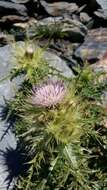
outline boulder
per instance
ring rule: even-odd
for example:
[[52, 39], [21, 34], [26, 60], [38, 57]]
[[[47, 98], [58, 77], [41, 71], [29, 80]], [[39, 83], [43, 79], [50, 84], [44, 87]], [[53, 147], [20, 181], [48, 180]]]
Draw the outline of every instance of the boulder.
[[40, 0], [41, 5], [42, 5], [47, 13], [52, 16], [56, 16], [69, 15], [73, 15], [71, 14], [75, 12], [78, 11], [78, 6], [74, 3], [62, 2], [48, 3], [46, 1], [42, 0]]
[[23, 22], [27, 21], [29, 17], [25, 17], [17, 15], [6, 15], [8, 16], [3, 16], [0, 20], [0, 24], [6, 24], [4, 25], [8, 24], [12, 24], [16, 23]]
[[10, 2], [0, 1], [0, 16], [7, 15], [18, 15], [26, 17], [28, 17], [27, 9], [24, 5]]
[[[12, 68], [12, 57], [13, 53], [12, 52], [12, 47], [9, 45], [5, 45], [7, 46], [0, 47], [0, 188], [3, 190], [12, 190], [14, 185], [15, 180], [14, 175], [15, 169], [17, 170], [16, 173], [19, 170], [20, 164], [19, 167], [17, 162], [17, 168], [16, 166], [12, 174], [9, 167], [13, 165], [14, 166], [13, 160], [13, 156], [11, 152], [16, 150], [17, 146], [17, 142], [15, 136], [12, 131], [12, 129], [11, 122], [5, 121], [7, 120], [1, 120], [3, 119], [2, 117], [4, 114], [3, 108], [5, 108], [5, 103], [4, 99], [9, 100], [15, 96], [15, 94], [20, 87], [23, 81], [23, 76], [15, 78], [13, 81], [10, 81], [8, 76]], [[7, 157], [7, 150], [10, 156], [11, 157]], [[14, 163], [16, 159], [14, 156]], [[10, 163], [6, 163], [7, 160]], [[13, 174], [13, 179], [12, 177]], [[10, 154], [9, 152], [10, 150]]]
[[107, 28], [99, 28], [97, 29], [93, 29], [88, 32], [88, 34], [85, 39], [84, 43], [76, 50], [74, 56], [75, 54], [76, 58], [78, 58], [83, 61], [87, 61], [86, 60], [90, 62], [91, 63], [93, 63], [99, 60], [104, 54], [107, 50]]
[[83, 12], [80, 13], [80, 18], [81, 22], [85, 24], [90, 23], [88, 22], [92, 20], [92, 19], [87, 13]]
[[105, 0], [101, 1], [103, 0], [96, 0], [99, 5], [100, 5], [103, 10], [107, 10], [107, 1]]
[[74, 77], [74, 75], [71, 69], [68, 67], [66, 62], [58, 56], [53, 53], [49, 51], [46, 51], [44, 54], [44, 58], [46, 59], [50, 66], [51, 66], [61, 72], [59, 73], [61, 74], [65, 77], [70, 78]]

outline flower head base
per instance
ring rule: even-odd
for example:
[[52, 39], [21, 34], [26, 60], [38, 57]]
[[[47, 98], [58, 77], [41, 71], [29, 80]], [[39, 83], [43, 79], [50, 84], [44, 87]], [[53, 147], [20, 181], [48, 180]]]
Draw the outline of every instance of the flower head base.
[[56, 104], [61, 102], [65, 95], [66, 90], [65, 87], [64, 83], [61, 81], [48, 81], [44, 83], [39, 86], [35, 86], [33, 89], [31, 99], [31, 103], [37, 106], [42, 107], [50, 107], [56, 105]]

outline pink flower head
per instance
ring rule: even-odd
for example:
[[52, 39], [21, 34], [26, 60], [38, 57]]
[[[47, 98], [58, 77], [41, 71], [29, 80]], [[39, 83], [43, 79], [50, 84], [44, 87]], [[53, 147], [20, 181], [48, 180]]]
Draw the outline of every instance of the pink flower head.
[[48, 81], [44, 83], [39, 86], [35, 86], [32, 91], [31, 102], [31, 103], [40, 107], [50, 107], [56, 105], [56, 104], [61, 102], [65, 95], [66, 90], [65, 87], [64, 83], [61, 81]]

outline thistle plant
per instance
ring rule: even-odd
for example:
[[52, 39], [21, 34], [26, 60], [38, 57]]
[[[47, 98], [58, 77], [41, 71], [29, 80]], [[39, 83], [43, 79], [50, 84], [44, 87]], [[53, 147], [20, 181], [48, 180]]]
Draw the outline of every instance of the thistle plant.
[[31, 46], [31, 42], [27, 42], [24, 44], [21, 45], [23, 46], [18, 46], [14, 47], [15, 51], [14, 55], [15, 59], [13, 61], [16, 63], [13, 70], [12, 69], [11, 79], [19, 74], [24, 73], [27, 81], [32, 84], [39, 83], [39, 81], [48, 76], [50, 69], [50, 68], [47, 62], [44, 58], [43, 56], [44, 50], [43, 48], [35, 47], [32, 44]]
[[[99, 82], [99, 75], [94, 74], [90, 67], [88, 66], [78, 70], [78, 75], [74, 78], [67, 81], [63, 81], [59, 78], [46, 81], [48, 78], [49, 70], [49, 66], [46, 62], [46, 70], [42, 70], [41, 66], [42, 60], [41, 55], [36, 63], [36, 52], [34, 56], [30, 52], [30, 57], [24, 53], [24, 56], [27, 56], [27, 59], [22, 57], [18, 58], [19, 62], [18, 69], [26, 71], [25, 83], [16, 96], [9, 104], [10, 112], [15, 113], [16, 119], [15, 125], [16, 127], [16, 134], [18, 138], [25, 146], [28, 151], [26, 156], [30, 159], [28, 163], [26, 174], [21, 175], [16, 185], [15, 189], [30, 190], [92, 190], [101, 190], [107, 187], [107, 168], [104, 166], [107, 160], [106, 152], [107, 150], [107, 129], [102, 126], [102, 120], [106, 115], [101, 105], [101, 98], [102, 90], [106, 89], [106, 85]], [[30, 87], [28, 86], [28, 82], [30, 83]], [[31, 68], [32, 72], [29, 71]]]

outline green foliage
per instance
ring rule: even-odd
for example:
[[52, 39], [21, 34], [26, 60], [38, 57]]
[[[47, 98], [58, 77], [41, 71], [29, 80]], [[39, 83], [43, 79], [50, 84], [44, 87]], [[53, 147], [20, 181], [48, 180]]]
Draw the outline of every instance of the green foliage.
[[50, 65], [49, 64], [46, 60], [44, 55], [45, 53], [46, 48], [42, 48], [35, 46], [32, 45], [33, 42], [31, 41], [25, 41], [27, 42], [20, 44], [22, 45], [13, 46], [14, 50], [13, 55], [14, 53], [13, 63], [15, 63], [13, 68], [9, 76], [7, 76], [11, 78], [11, 80], [15, 77], [19, 75], [24, 74], [25, 78], [26, 86], [26, 90], [30, 84], [31, 88], [33, 84], [34, 85], [38, 84], [42, 81], [44, 80], [44, 81], [48, 79], [52, 76], [60, 76], [60, 78], [64, 78], [61, 73], [61, 72], [54, 68]]
[[[44, 62], [41, 56], [41, 49], [38, 50], [33, 56], [32, 60], [25, 57], [18, 56], [18, 64], [17, 69], [26, 71], [25, 83], [17, 94], [15, 99], [9, 103], [10, 112], [15, 113], [16, 117], [16, 134], [21, 142], [23, 142], [28, 151], [27, 155], [29, 159], [27, 173], [20, 176], [16, 188], [18, 190], [57, 190], [99, 190], [106, 189], [107, 185], [107, 167], [105, 167], [107, 159], [107, 129], [102, 126], [102, 120], [106, 115], [101, 105], [101, 96], [102, 92], [107, 86], [99, 81], [99, 75], [94, 74], [90, 67], [86, 65], [83, 69], [79, 69], [78, 74], [76, 77], [65, 82], [67, 86], [67, 92], [65, 97], [62, 102], [62, 103], [50, 108], [42, 108], [31, 105], [28, 101], [30, 90], [33, 84], [38, 82], [48, 76], [49, 72], [49, 68], [48, 64]], [[28, 85], [28, 81], [30, 81], [30, 85]]]
[[12, 72], [11, 77], [12, 78], [18, 75], [19, 74], [24, 73], [27, 81], [31, 83], [31, 84], [35, 84], [37, 83], [44, 78], [45, 79], [51, 71], [51, 70], [48, 64], [44, 58], [43, 56], [44, 52], [44, 49], [37, 47], [34, 48], [30, 43], [31, 42], [26, 42], [25, 45], [19, 46], [14, 47], [15, 51], [15, 60], [16, 64]]
[[52, 39], [64, 39], [62, 38], [67, 37], [68, 34], [67, 33], [62, 31], [62, 27], [61, 24], [57, 23], [52, 23], [54, 24], [40, 25], [36, 26], [35, 31], [35, 37], [38, 38], [42, 38], [47, 39], [45, 38]]
[[89, 67], [87, 63], [86, 63], [82, 71], [79, 67], [78, 71], [79, 73], [76, 79], [77, 81], [76, 85], [77, 93], [80, 93], [81, 92], [82, 97], [87, 99], [89, 98], [90, 101], [90, 99], [93, 100], [100, 100], [102, 92], [105, 87], [106, 84], [102, 82], [101, 83], [99, 79], [102, 74], [104, 75], [104, 73], [98, 72], [99, 73], [94, 73], [91, 68], [92, 67]]

